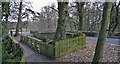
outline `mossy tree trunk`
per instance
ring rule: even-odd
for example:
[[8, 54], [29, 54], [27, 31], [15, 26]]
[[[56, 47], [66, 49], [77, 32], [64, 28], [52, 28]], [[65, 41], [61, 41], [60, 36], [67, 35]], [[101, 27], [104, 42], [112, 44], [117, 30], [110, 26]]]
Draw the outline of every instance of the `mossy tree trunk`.
[[76, 6], [79, 18], [79, 22], [78, 26], [79, 24], [78, 28], [79, 32], [81, 30], [83, 30], [83, 20], [84, 10], [84, 6], [85, 2], [76, 2]]
[[22, 0], [20, 2], [19, 12], [18, 17], [18, 21], [16, 27], [16, 29], [15, 36], [19, 35], [19, 31], [21, 19], [22, 9]]
[[102, 59], [103, 54], [104, 50], [105, 41], [107, 36], [109, 26], [110, 20], [110, 14], [112, 6], [112, 2], [105, 2], [104, 4], [103, 15], [102, 19], [103, 17], [102, 22], [101, 28], [99, 32], [99, 35], [97, 43], [95, 50], [95, 54], [93, 59], [93, 64], [94, 64], [94, 62], [100, 62]]
[[61, 40], [66, 38], [66, 24], [68, 16], [68, 2], [58, 2], [58, 13], [59, 11], [58, 15], [59, 13], [58, 25], [56, 31], [54, 40], [56, 41]]

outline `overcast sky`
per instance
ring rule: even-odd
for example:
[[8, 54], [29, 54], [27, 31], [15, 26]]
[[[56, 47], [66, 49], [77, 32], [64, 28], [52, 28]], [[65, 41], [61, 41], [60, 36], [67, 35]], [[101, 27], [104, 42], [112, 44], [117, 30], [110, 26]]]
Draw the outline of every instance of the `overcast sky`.
[[[55, 3], [57, 9], [57, 0], [24, 0], [26, 1], [30, 1], [33, 7], [33, 10], [39, 12], [41, 12], [41, 8], [47, 5], [49, 5], [53, 3]], [[89, 0], [90, 2], [97, 1], [105, 1], [103, 0]], [[75, 0], [73, 0], [69, 0], [70, 2], [73, 1]], [[116, 1], [116, 0], [110, 0], [112, 1]], [[117, 2], [120, 1], [118, 0], [117, 0]], [[77, 0], [76, 0], [74, 1], [78, 1]], [[79, 1], [80, 1], [82, 0], [78, 0]], [[109, 0], [105, 0], [108, 1], [109, 1]]]
[[57, 0], [27, 0], [30, 1], [33, 7], [34, 11], [40, 12], [41, 8], [47, 5], [52, 5], [50, 4], [55, 3], [56, 6], [57, 4]]

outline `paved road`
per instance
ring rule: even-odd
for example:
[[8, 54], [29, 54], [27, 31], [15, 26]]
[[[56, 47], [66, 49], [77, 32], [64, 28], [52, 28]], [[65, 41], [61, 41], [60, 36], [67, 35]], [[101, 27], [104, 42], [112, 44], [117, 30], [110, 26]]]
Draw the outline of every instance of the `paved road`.
[[[116, 45], [120, 45], [120, 39], [111, 38], [107, 38], [106, 42], [110, 44]], [[89, 41], [93, 41], [97, 42], [98, 37], [86, 37], [86, 40]]]
[[[21, 34], [27, 36], [27, 35], [31, 35], [30, 32], [18, 32]], [[11, 33], [14, 35], [15, 33], [16, 32]], [[10, 35], [10, 32], [9, 33]]]

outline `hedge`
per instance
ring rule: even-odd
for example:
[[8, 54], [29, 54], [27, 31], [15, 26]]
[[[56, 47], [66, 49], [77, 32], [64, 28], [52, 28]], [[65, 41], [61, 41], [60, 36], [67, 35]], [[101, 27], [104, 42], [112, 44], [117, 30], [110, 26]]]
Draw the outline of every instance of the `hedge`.
[[[2, 62], [5, 64], [9, 64], [9, 62], [13, 62], [16, 64], [20, 64], [21, 61], [23, 57], [23, 52], [24, 54], [23, 50], [18, 43], [15, 43], [15, 40], [10, 38], [11, 37], [6, 37], [8, 38], [3, 38], [2, 41]], [[17, 63], [15, 63], [16, 61]]]
[[49, 57], [55, 58], [59, 58], [65, 55], [75, 51], [86, 47], [86, 45], [85, 34], [81, 34], [80, 36], [72, 38], [67, 38], [69, 39], [62, 40], [55, 42], [55, 45], [49, 44], [46, 43], [41, 40], [34, 38], [30, 36], [21, 36], [21, 42], [25, 43], [26, 44], [33, 49], [40, 53], [45, 55]]

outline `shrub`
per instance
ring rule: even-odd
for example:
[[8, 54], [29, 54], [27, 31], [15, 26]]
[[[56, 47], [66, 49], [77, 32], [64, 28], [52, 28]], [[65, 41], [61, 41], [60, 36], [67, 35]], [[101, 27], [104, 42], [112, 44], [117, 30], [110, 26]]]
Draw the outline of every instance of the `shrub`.
[[23, 52], [21, 48], [20, 49], [19, 44], [15, 43], [14, 42], [14, 41], [7, 36], [7, 37], [2, 39], [2, 61], [5, 62], [20, 62], [22, 58], [23, 54]]

